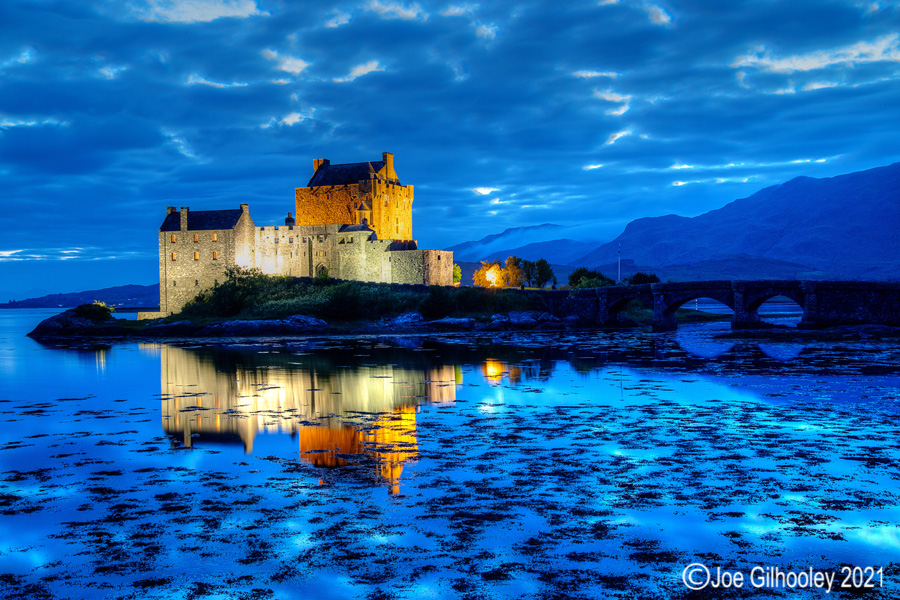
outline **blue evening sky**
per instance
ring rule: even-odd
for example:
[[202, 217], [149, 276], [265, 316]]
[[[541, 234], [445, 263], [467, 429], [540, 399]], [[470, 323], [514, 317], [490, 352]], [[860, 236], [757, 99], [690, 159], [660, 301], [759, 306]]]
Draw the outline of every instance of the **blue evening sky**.
[[247, 201], [257, 225], [278, 224], [293, 207], [293, 188], [309, 182], [314, 157], [340, 162], [379, 160], [383, 151], [393, 152], [401, 182], [415, 184], [414, 234], [422, 247], [441, 248], [513, 227], [546, 223], [576, 226], [566, 236], [606, 243], [634, 218], [667, 214], [696, 215], [798, 175], [824, 177], [889, 164], [900, 157], [900, 3], [896, 0], [672, 0], [516, 1], [500, 2], [365, 0], [354, 2], [281, 2], [265, 0], [4, 0], [0, 5], [0, 176], [3, 204], [0, 249], [0, 301], [43, 293], [157, 281], [157, 232], [167, 204], [201, 209], [232, 208]]

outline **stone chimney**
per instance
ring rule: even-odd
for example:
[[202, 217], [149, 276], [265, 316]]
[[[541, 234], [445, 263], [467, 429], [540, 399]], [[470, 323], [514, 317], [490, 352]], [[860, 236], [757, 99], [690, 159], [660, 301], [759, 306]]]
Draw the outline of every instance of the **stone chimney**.
[[288, 212], [287, 216], [285, 219], [285, 225], [291, 227], [295, 226], [295, 220], [293, 217], [291, 212]]
[[249, 205], [246, 203], [241, 203], [240, 206], [241, 211], [244, 213], [248, 213], [249, 211]]
[[166, 213], [167, 217], [168, 215], [173, 213], [176, 212], [176, 208], [174, 207], [168, 206], [170, 207], [166, 207]]
[[385, 179], [397, 179], [396, 174], [394, 170], [393, 159], [394, 158], [393, 154], [385, 151], [382, 155], [385, 166]]
[[328, 159], [314, 159], [314, 172], [317, 172], [319, 169], [321, 167], [330, 165], [330, 160]]
[[180, 231], [188, 231], [188, 217], [189, 207], [180, 207]]

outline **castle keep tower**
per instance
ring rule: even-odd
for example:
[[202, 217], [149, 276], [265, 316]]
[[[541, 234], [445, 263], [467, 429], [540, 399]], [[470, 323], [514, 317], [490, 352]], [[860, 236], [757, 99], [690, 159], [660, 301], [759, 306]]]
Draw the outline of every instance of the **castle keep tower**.
[[393, 154], [384, 152], [381, 161], [341, 164], [332, 165], [328, 159], [314, 159], [314, 173], [307, 186], [295, 189], [297, 225], [320, 225], [338, 223], [365, 225], [374, 230], [378, 238], [405, 241], [412, 240], [412, 205], [415, 188], [411, 185], [402, 186], [394, 169]]

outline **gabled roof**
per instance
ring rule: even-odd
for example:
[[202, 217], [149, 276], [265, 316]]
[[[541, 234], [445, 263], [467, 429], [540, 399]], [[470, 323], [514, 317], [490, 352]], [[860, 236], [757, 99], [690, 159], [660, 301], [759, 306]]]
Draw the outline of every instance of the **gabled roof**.
[[373, 161], [371, 162], [354, 163], [330, 165], [322, 165], [314, 174], [308, 183], [308, 187], [323, 186], [344, 185], [358, 183], [359, 181], [369, 179], [370, 174], [380, 172], [384, 167], [384, 161]]
[[[195, 211], [188, 211], [188, 230], [225, 230], [234, 228], [243, 212], [241, 209], [233, 209], [229, 210]], [[180, 231], [180, 212], [176, 211], [167, 215], [159, 231]]]

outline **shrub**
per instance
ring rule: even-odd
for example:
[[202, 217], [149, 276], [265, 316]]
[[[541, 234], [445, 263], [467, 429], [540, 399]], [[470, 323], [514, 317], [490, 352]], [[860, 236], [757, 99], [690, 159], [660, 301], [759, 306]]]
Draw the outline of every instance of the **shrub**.
[[570, 287], [579, 288], [584, 288], [610, 286], [616, 284], [613, 280], [599, 272], [594, 270], [590, 270], [585, 267], [579, 267], [569, 274], [568, 281]]
[[660, 281], [659, 277], [653, 273], [635, 272], [631, 277], [627, 278], [627, 285], [635, 285], [653, 283], [659, 283]]
[[106, 303], [99, 301], [95, 301], [90, 304], [84, 304], [77, 306], [74, 310], [76, 316], [96, 321], [101, 321], [113, 319], [112, 313], [114, 310], [106, 305]]

